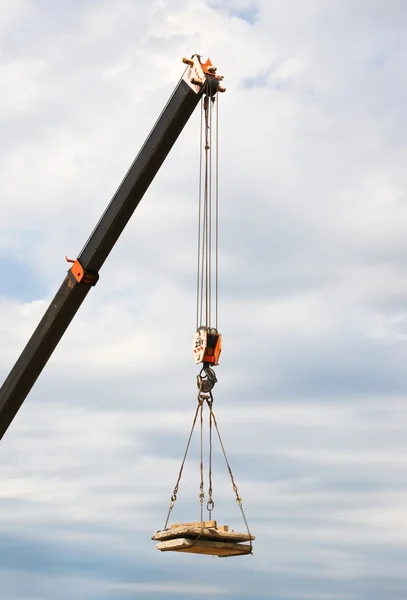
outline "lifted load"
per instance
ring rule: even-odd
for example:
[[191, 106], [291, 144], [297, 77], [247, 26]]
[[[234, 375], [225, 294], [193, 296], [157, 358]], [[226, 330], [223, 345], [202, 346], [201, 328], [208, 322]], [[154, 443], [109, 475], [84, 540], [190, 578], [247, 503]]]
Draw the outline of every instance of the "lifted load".
[[[230, 531], [228, 525], [218, 526], [216, 521], [203, 521], [199, 522], [171, 525], [169, 529], [159, 531], [152, 536], [152, 539], [160, 542], [157, 545], [157, 550], [183, 552], [224, 557], [251, 554], [252, 552], [252, 542], [256, 537], [247, 533], [241, 533]], [[250, 542], [249, 544], [241, 542]]]

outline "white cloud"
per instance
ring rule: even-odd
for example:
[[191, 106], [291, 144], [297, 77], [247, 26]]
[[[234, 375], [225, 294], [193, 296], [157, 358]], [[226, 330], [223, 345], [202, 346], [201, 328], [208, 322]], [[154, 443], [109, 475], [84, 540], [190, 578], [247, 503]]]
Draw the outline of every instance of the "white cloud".
[[[86, 3], [54, 7], [3, 1], [0, 66], [2, 138], [0, 144], [0, 253], [30, 268], [44, 293], [23, 302], [4, 294], [0, 308], [0, 369], [6, 375], [66, 273], [65, 254], [74, 258], [114, 192], [182, 72], [181, 57], [198, 51], [210, 56], [225, 78], [227, 93], [220, 98], [221, 196], [221, 326], [225, 342], [214, 395], [219, 423], [256, 540], [254, 556], [246, 560], [202, 562], [202, 557], [158, 555], [149, 536], [162, 523], [185, 445], [196, 400], [195, 370], [190, 350], [195, 318], [195, 250], [199, 114], [194, 114], [103, 269], [99, 283], [89, 295], [2, 442], [0, 554], [8, 598], [115, 600], [139, 593], [153, 597], [172, 594], [282, 598], [394, 599], [406, 596], [405, 457], [406, 224], [405, 123], [405, 4], [401, 2], [291, 2], [176, 2]], [[228, 477], [217, 454], [216, 504], [220, 519], [242, 526]], [[198, 475], [195, 445], [180, 490], [177, 519], [196, 516]], [[2, 280], [18, 275], [7, 268]]]
[[131, 594], [136, 593], [150, 594], [152, 593], [177, 594], [186, 594], [193, 595], [197, 594], [210, 596], [215, 594], [217, 595], [228, 594], [230, 590], [221, 588], [223, 587], [195, 585], [187, 583], [183, 584], [174, 584], [171, 582], [164, 582], [158, 583], [148, 583], [144, 584], [136, 583], [121, 583], [110, 585], [109, 587], [112, 592], [117, 591], [123, 592]]
[[2, 2], [1, 10], [0, 15], [0, 31], [9, 31], [10, 28], [14, 27], [18, 27], [19, 21], [30, 13], [30, 4], [29, 0], [16, 0], [13, 2], [8, 2], [6, 1]]

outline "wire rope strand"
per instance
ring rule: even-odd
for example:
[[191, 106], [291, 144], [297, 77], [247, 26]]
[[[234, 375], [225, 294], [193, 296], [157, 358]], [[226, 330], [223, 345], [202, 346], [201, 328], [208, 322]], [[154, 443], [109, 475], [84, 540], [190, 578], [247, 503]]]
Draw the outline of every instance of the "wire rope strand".
[[213, 423], [215, 427], [221, 447], [225, 460], [230, 475], [232, 486], [236, 496], [236, 500], [240, 509], [250, 540], [250, 547], [252, 551], [252, 537], [244, 511], [242, 498], [240, 496], [238, 490], [226, 452], [218, 427], [216, 418], [212, 408], [213, 401], [213, 397], [210, 391], [210, 401], [206, 400], [211, 414], [213, 419]]
[[[204, 313], [206, 316], [206, 305], [204, 310], [204, 303], [205, 305], [204, 296], [206, 299], [206, 291], [205, 287], [206, 283], [206, 227], [207, 224], [206, 219], [206, 170], [204, 173], [202, 185], [203, 189], [203, 197], [201, 215], [201, 256], [200, 260], [201, 268], [201, 277], [200, 275], [201, 283], [201, 296], [200, 300], [201, 304], [200, 311], [200, 325], [204, 325]], [[203, 129], [205, 132], [203, 139], [205, 139], [205, 148], [207, 144], [206, 140], [206, 96], [202, 101]], [[206, 150], [205, 151], [204, 156], [205, 166], [206, 164]], [[201, 141], [201, 149], [203, 145], [203, 140]]]
[[209, 294], [210, 266], [209, 260], [210, 252], [210, 216], [209, 193], [209, 155], [210, 147], [209, 126], [209, 122], [210, 100], [207, 95], [205, 99], [205, 142], [205, 201], [205, 251], [206, 279], [205, 283], [206, 297], [206, 321], [205, 325], [209, 327], [210, 299]]
[[216, 109], [215, 156], [215, 230], [215, 326], [218, 331], [219, 324], [219, 95], [217, 92], [216, 97]]
[[205, 173], [204, 193], [203, 212], [202, 235], [202, 276], [201, 274], [202, 282], [202, 312], [205, 316], [203, 325], [207, 326], [208, 318], [207, 309], [208, 311], [207, 284], [208, 273], [207, 256], [207, 247], [208, 231], [207, 208], [207, 195], [206, 191], [207, 187], [206, 175]]
[[205, 203], [203, 203], [203, 210], [202, 225], [201, 230], [202, 228], [201, 249], [201, 274], [200, 279], [201, 277], [200, 304], [200, 325], [204, 325], [204, 317], [203, 319], [204, 311], [204, 296], [205, 274], [205, 229], [206, 225], [205, 216]]
[[200, 405], [200, 491], [199, 495], [200, 503], [201, 528], [203, 528], [203, 514], [204, 492], [204, 476], [203, 453], [203, 400], [201, 400]]
[[203, 138], [203, 99], [201, 99], [200, 108], [201, 106], [200, 115], [200, 129], [199, 152], [199, 181], [198, 204], [198, 237], [197, 260], [197, 282], [196, 286], [197, 294], [196, 319], [196, 330], [198, 330], [202, 316], [202, 301], [200, 295], [200, 286], [201, 282], [200, 273], [201, 263], [200, 265], [201, 247], [201, 223], [202, 201], [202, 178], [203, 156], [202, 148]]
[[208, 135], [209, 139], [208, 162], [208, 218], [209, 224], [208, 247], [208, 322], [208, 326], [212, 327], [212, 316], [211, 312], [212, 304], [212, 114], [213, 100], [208, 98]]
[[[207, 505], [208, 515], [208, 519], [211, 520], [212, 518], [212, 512], [215, 505], [213, 499], [213, 495], [212, 472], [212, 426], [213, 420], [211, 411], [209, 411], [209, 454], [208, 477], [208, 501]], [[207, 404], [209, 401], [207, 398]], [[213, 400], [211, 400], [211, 406]]]
[[171, 512], [177, 498], [178, 491], [181, 478], [186, 459], [189, 449], [193, 433], [196, 423], [200, 408], [202, 409], [203, 400], [198, 397], [198, 405], [196, 409], [193, 421], [186, 448], [181, 465], [177, 480], [171, 497], [169, 509], [166, 521], [165, 520], [164, 531], [167, 527], [168, 523]]

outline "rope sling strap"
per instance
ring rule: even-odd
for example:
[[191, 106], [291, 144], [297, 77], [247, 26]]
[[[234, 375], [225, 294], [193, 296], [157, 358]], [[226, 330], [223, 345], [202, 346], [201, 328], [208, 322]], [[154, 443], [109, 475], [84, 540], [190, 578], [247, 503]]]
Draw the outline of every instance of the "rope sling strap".
[[[218, 85], [211, 85], [201, 101], [199, 193], [198, 210], [198, 232], [196, 296], [196, 331], [193, 341], [193, 351], [195, 363], [202, 365], [201, 370], [197, 377], [197, 404], [189, 436], [176, 483], [171, 496], [169, 508], [163, 530], [156, 532], [151, 539], [158, 541], [157, 549], [163, 551], [189, 552], [217, 556], [232, 556], [252, 554], [252, 542], [255, 538], [250, 531], [243, 507], [243, 503], [236, 484], [213, 409], [213, 391], [217, 378], [213, 368], [218, 364], [221, 348], [221, 336], [218, 331], [219, 304], [218, 300], [219, 242], [218, 126], [219, 120]], [[217, 527], [217, 522], [212, 520], [212, 514], [215, 508], [213, 496], [212, 464], [213, 460], [213, 429], [215, 430], [224, 457], [238, 505], [246, 528], [246, 533], [237, 533], [225, 525]], [[199, 487], [200, 521], [189, 523], [176, 524], [168, 526], [170, 517], [177, 498], [181, 479], [194, 431], [198, 420], [200, 425], [200, 483]], [[209, 423], [208, 490], [206, 508], [209, 520], [204, 520], [205, 504], [204, 460], [204, 413], [206, 409]]]

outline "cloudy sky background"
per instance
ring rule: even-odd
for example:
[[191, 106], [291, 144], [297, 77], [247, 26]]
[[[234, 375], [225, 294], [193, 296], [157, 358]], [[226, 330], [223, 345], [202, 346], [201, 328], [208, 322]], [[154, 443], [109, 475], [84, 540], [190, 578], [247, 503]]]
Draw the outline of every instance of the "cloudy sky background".
[[[407, 343], [406, 65], [407, 4], [402, 0], [130, 0], [102, 1], [0, 0], [0, 377], [5, 378], [66, 274], [65, 255], [77, 256], [183, 72], [182, 57], [198, 52], [211, 58], [225, 78], [227, 93], [220, 98], [221, 303], [219, 320], [225, 343], [215, 392], [218, 420], [256, 542], [254, 556], [224, 560], [156, 552], [151, 534], [162, 527], [195, 407], [195, 368], [190, 350], [195, 321], [195, 266], [199, 117], [197, 109], [103, 268], [98, 286], [90, 293], [3, 440], [0, 449], [0, 597], [9, 600], [117, 600], [170, 597], [293, 600], [404, 600], [407, 596]], [[193, 446], [173, 515], [176, 522], [199, 519], [197, 449]], [[216, 519], [238, 530], [243, 528], [227, 475], [218, 454], [215, 484]]]

